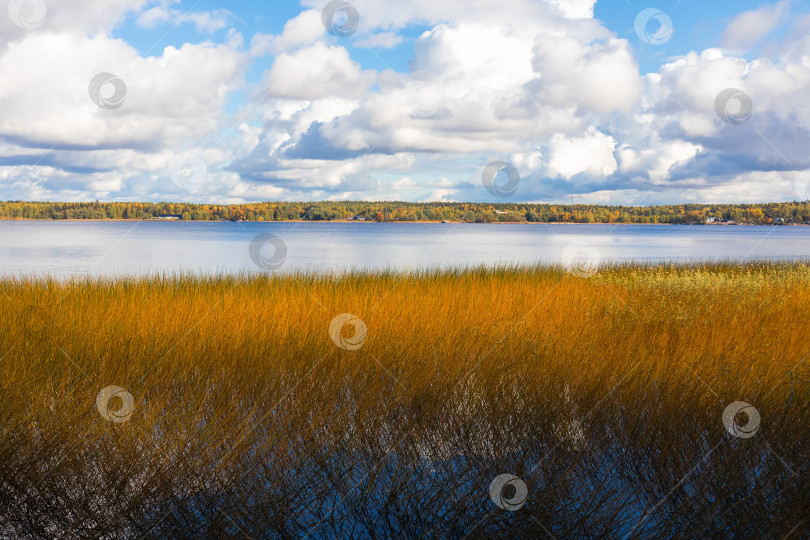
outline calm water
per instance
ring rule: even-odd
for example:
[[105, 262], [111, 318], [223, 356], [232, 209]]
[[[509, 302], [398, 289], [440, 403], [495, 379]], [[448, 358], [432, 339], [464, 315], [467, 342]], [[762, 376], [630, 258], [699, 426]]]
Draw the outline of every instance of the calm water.
[[[453, 267], [501, 263], [562, 263], [568, 246], [589, 246], [587, 253], [596, 253], [601, 261], [665, 261], [688, 262], [723, 259], [742, 260], [810, 259], [810, 227], [693, 226], [496, 224], [311, 223], [152, 222], [148, 221], [118, 222], [0, 221], [0, 262], [3, 274], [71, 276], [137, 274], [180, 271], [205, 272], [236, 272], [261, 270], [248, 255], [251, 242], [259, 234], [272, 233], [282, 240], [288, 252], [278, 271], [301, 270], [327, 271], [357, 268], [364, 269]], [[272, 258], [273, 248], [268, 246], [262, 253]]]

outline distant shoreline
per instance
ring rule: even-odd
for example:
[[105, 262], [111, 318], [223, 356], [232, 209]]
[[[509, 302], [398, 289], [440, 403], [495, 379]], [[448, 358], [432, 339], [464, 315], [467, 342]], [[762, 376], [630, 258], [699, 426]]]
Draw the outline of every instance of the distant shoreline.
[[300, 202], [271, 202], [219, 205], [205, 205], [189, 203], [142, 203], [136, 202], [96, 203], [62, 203], [10, 201], [0, 203], [0, 219], [22, 220], [119, 221], [185, 220], [190, 221], [281, 222], [386, 222], [429, 223], [534, 223], [557, 224], [668, 224], [721, 225], [744, 224], [778, 225], [797, 224], [810, 225], [810, 202], [767, 203], [762, 205], [740, 204], [691, 204], [636, 207], [596, 205], [555, 205], [532, 203], [425, 203], [348, 201], [304, 203]]
[[530, 222], [526, 221], [508, 222], [447, 222], [435, 220], [400, 221], [385, 221], [379, 222], [372, 220], [291, 220], [265, 221], [197, 220], [163, 219], [125, 219], [111, 218], [99, 219], [95, 218], [81, 219], [48, 219], [14, 218], [0, 218], [0, 222], [8, 221], [43, 222], [134, 222], [189, 223], [293, 223], [324, 224], [331, 223], [352, 224], [356, 223], [373, 224], [389, 223], [394, 224], [427, 224], [450, 225], [461, 224], [484, 225], [605, 225], [638, 226], [703, 226], [712, 227], [761, 226], [765, 227], [780, 226], [810, 226], [810, 224], [800, 223], [781, 223], [763, 224], [741, 223], [721, 223], [717, 224], [697, 223], [692, 224], [684, 223], [647, 223], [599, 222], [591, 223], [569, 222]]

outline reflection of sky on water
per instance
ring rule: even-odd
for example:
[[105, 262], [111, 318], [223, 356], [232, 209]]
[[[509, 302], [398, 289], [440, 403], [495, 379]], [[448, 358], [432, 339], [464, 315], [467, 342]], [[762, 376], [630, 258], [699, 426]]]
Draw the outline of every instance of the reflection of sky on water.
[[249, 257], [248, 246], [257, 233], [273, 232], [287, 244], [287, 257], [280, 271], [302, 270], [329, 271], [353, 269], [403, 269], [472, 266], [482, 264], [561, 264], [565, 248], [575, 241], [586, 242], [597, 249], [602, 261], [640, 261], [769, 260], [810, 258], [810, 227], [593, 225], [498, 224], [312, 223], [108, 222], [0, 221], [0, 264], [3, 274], [68, 276], [134, 274], [162, 272], [250, 272], [258, 270]]

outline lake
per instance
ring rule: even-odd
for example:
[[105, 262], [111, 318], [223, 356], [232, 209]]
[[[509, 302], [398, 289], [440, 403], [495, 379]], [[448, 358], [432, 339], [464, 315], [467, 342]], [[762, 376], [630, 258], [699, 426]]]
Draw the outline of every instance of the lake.
[[265, 270], [280, 271], [337, 271], [351, 269], [412, 269], [461, 267], [485, 264], [559, 264], [571, 260], [588, 259], [587, 265], [612, 261], [670, 261], [682, 263], [716, 260], [787, 260], [810, 259], [810, 227], [788, 226], [737, 226], [486, 224], [281, 222], [277, 223], [238, 222], [96, 221], [0, 221], [0, 263], [3, 275], [72, 277], [175, 272], [239, 273]]

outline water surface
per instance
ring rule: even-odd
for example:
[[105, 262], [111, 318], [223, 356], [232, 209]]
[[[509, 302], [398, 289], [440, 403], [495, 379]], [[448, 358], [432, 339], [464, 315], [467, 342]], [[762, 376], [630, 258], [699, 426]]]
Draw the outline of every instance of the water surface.
[[593, 246], [601, 261], [670, 261], [684, 263], [713, 260], [787, 260], [810, 259], [810, 227], [776, 226], [582, 225], [514, 224], [357, 223], [300, 222], [272, 223], [231, 222], [79, 221], [0, 221], [0, 270], [4, 275], [39, 276], [108, 276], [170, 272], [249, 272], [261, 270], [249, 256], [249, 244], [258, 234], [271, 233], [284, 241], [287, 255], [277, 271], [337, 271], [351, 269], [401, 269], [462, 267], [483, 264], [515, 264], [562, 263], [569, 245]]

